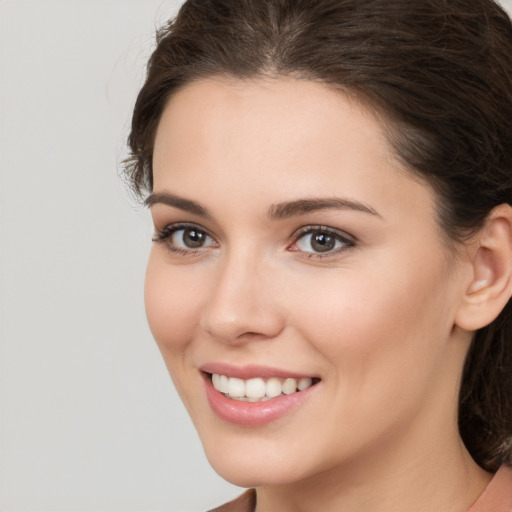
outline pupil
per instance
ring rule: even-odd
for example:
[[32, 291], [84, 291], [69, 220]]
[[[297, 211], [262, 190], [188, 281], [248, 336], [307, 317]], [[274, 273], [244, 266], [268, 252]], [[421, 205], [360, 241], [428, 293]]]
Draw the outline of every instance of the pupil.
[[335, 245], [335, 240], [332, 236], [325, 234], [316, 234], [312, 239], [312, 246], [316, 252], [326, 252], [333, 249]]
[[186, 230], [184, 234], [183, 240], [185, 245], [190, 248], [197, 248], [202, 246], [204, 242], [204, 237], [205, 237], [204, 233], [192, 229], [190, 230]]

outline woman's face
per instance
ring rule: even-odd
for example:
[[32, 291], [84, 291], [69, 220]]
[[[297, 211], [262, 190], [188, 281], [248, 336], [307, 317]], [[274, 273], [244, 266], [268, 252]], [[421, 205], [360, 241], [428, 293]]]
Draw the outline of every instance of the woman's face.
[[467, 275], [444, 244], [436, 219], [432, 189], [407, 173], [394, 158], [381, 123], [353, 101], [321, 84], [284, 78], [243, 83], [224, 79], [197, 81], [175, 94], [167, 105], [157, 131], [154, 152], [154, 192], [149, 201], [156, 234], [147, 269], [145, 294], [148, 321], [174, 382], [196, 426], [211, 464], [223, 477], [241, 486], [294, 482], [371, 461], [418, 456], [443, 444], [443, 433], [456, 429], [457, 386], [470, 333], [461, 333], [453, 323]]

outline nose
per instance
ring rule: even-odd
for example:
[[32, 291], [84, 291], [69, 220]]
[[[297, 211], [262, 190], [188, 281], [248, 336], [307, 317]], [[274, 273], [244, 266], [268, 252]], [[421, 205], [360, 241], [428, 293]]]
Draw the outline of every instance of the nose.
[[216, 268], [215, 278], [210, 282], [211, 290], [202, 312], [201, 326], [213, 339], [226, 344], [242, 344], [249, 341], [268, 340], [277, 337], [284, 327], [284, 316], [277, 304], [278, 286], [271, 269], [263, 261], [245, 254], [231, 255]]

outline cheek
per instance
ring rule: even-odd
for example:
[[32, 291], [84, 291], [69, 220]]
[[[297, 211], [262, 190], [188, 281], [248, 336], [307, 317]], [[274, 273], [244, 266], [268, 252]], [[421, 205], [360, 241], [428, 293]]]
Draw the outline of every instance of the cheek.
[[151, 331], [163, 355], [167, 353], [174, 353], [184, 350], [192, 338], [195, 330], [197, 329], [200, 299], [199, 294], [201, 288], [188, 277], [187, 273], [166, 264], [153, 250], [148, 261], [145, 282], [145, 301], [146, 313]]
[[[361, 271], [346, 269], [332, 275], [331, 279], [316, 283], [318, 290], [323, 292], [311, 295], [311, 283], [305, 282], [305, 290], [301, 294], [296, 290], [295, 297], [291, 310], [304, 337], [312, 343], [325, 360], [330, 361], [333, 372], [343, 376], [351, 375], [355, 386], [361, 385], [381, 375], [383, 379], [399, 371], [404, 375], [411, 370], [413, 374], [426, 358], [436, 358], [442, 350], [442, 344], [451, 331], [450, 303], [445, 285], [446, 275], [442, 270], [444, 265], [435, 262], [427, 268], [423, 268], [382, 262], [373, 268], [368, 266]], [[306, 302], [299, 303], [298, 296], [312, 298]], [[387, 275], [382, 272], [383, 267], [388, 269]]]
[[[331, 434], [356, 447], [363, 440], [378, 437], [374, 426], [380, 425], [381, 432], [393, 433], [413, 417], [422, 406], [427, 403], [443, 365], [446, 343], [450, 333], [443, 285], [441, 275], [432, 271], [427, 275], [407, 272], [401, 267], [402, 279], [386, 279], [368, 271], [361, 274], [354, 272], [336, 282], [323, 283], [321, 297], [316, 295], [300, 306], [297, 298], [292, 305], [296, 325], [300, 328], [301, 336], [309, 341], [323, 361], [327, 362], [325, 376], [330, 398], [322, 414], [331, 418], [337, 430]], [[444, 325], [439, 321], [442, 317], [447, 320]]]

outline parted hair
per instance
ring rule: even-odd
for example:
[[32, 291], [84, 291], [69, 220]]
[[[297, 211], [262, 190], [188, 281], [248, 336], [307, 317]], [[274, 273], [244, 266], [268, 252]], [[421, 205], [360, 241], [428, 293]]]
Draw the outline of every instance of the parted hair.
[[[512, 204], [512, 25], [509, 17], [500, 6], [491, 0], [187, 0], [177, 15], [157, 32], [157, 46], [149, 60], [146, 80], [137, 98], [128, 143], [130, 155], [124, 162], [124, 172], [134, 192], [141, 198], [153, 188], [152, 161], [155, 132], [167, 100], [180, 88], [196, 80], [217, 76], [228, 76], [243, 80], [265, 77], [289, 76], [324, 83], [354, 96], [363, 104], [378, 112], [386, 122], [388, 138], [397, 155], [410, 171], [428, 182], [436, 192], [439, 221], [448, 240], [463, 244], [466, 237], [480, 227], [491, 209], [502, 203]], [[475, 461], [486, 470], [495, 471], [502, 463], [512, 463], [512, 305], [510, 301], [494, 322], [476, 332], [465, 363], [459, 399], [459, 426], [462, 438]]]

